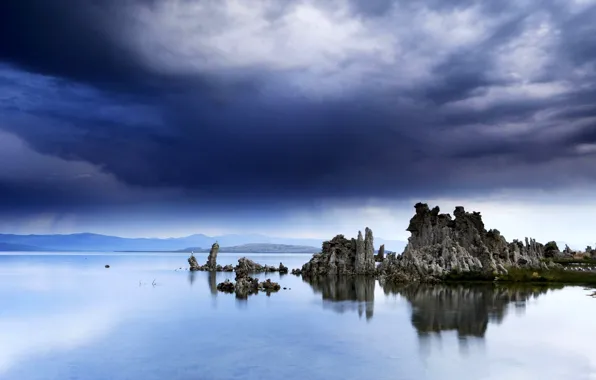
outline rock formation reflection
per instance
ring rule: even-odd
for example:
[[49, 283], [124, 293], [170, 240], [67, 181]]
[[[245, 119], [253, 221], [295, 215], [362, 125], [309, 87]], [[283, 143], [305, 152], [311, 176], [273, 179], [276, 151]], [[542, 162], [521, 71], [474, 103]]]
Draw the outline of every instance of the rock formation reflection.
[[500, 324], [505, 317], [510, 305], [514, 307], [517, 313], [524, 311], [528, 300], [547, 293], [553, 287], [527, 285], [507, 286], [483, 285], [435, 285], [413, 284], [406, 285], [382, 284], [385, 294], [398, 294], [404, 297], [412, 306], [411, 322], [421, 338], [432, 334], [439, 334], [444, 331], [456, 331], [459, 338], [473, 337], [484, 338], [489, 323]]
[[374, 310], [374, 295], [376, 280], [372, 278], [356, 276], [357, 277], [338, 276], [336, 277], [304, 277], [303, 280], [311, 286], [316, 293], [321, 293], [323, 300], [323, 308], [329, 308], [335, 312], [342, 313], [349, 311], [357, 311], [360, 317], [364, 314], [369, 321], [373, 316]]
[[213, 296], [217, 296], [218, 292], [217, 287], [217, 276], [216, 272], [209, 272], [208, 278], [209, 286], [210, 291]]

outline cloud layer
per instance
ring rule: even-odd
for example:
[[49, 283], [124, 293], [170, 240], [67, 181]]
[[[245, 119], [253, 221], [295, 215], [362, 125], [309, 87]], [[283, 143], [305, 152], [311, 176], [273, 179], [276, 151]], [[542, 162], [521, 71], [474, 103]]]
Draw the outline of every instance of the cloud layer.
[[[94, 185], [98, 195], [86, 204], [111, 202], [116, 193], [146, 192], [184, 203], [200, 200], [222, 205], [290, 200], [297, 203], [323, 199], [410, 199], [488, 194], [503, 189], [540, 190], [592, 185], [596, 177], [596, 70], [596, 2], [591, 0], [503, 1], [496, 3], [469, 1], [310, 0], [281, 2], [272, 0], [174, 1], [132, 0], [43, 2], [8, 0], [0, 4], [0, 107], [2, 139], [7, 145], [17, 137], [41, 154], [52, 156], [58, 168], [66, 161], [94, 168], [105, 181]], [[13, 166], [0, 165], [2, 199], [16, 205], [31, 205], [36, 195], [26, 193], [34, 174], [6, 175], [18, 170]], [[72, 194], [61, 184], [46, 184], [49, 193]], [[21, 161], [22, 173], [29, 173], [30, 163]], [[61, 196], [67, 204], [78, 197]]]

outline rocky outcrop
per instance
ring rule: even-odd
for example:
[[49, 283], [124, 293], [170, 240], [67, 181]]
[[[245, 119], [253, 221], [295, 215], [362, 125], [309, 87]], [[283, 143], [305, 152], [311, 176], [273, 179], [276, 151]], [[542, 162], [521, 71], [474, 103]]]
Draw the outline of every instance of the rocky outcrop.
[[268, 265], [262, 265], [251, 260], [245, 257], [243, 257], [238, 260], [238, 263], [234, 269], [236, 272], [240, 271], [244, 271], [248, 273], [257, 273], [266, 272], [264, 273], [272, 272], [285, 271], [286, 274], [288, 269], [281, 262], [279, 267], [272, 266]]
[[192, 253], [191, 255], [188, 259], [188, 261], [190, 268], [191, 271], [195, 271], [202, 270], [202, 266], [199, 265], [196, 258]]
[[246, 296], [250, 294], [258, 293], [258, 279], [252, 277], [248, 275], [248, 272], [241, 270], [236, 272], [235, 285], [235, 291], [237, 295]]
[[302, 274], [302, 270], [298, 268], [294, 268], [293, 270], [292, 268], [291, 274], [294, 275], [298, 275], [298, 276]]
[[219, 247], [217, 243], [215, 243], [212, 248], [206, 263], [205, 265], [199, 265], [196, 258], [193, 253], [188, 259], [189, 266], [191, 271], [229, 272], [239, 271], [244, 271], [248, 273], [275, 272], [279, 272], [282, 274], [287, 274], [289, 269], [281, 263], [278, 267], [267, 265], [262, 265], [251, 260], [245, 257], [240, 258], [236, 267], [229, 264], [224, 266], [219, 265], [216, 263], [216, 259]]
[[230, 281], [231, 280], [226, 279], [224, 282], [217, 284], [217, 290], [227, 293], [233, 293], [235, 290], [235, 284]]
[[241, 269], [236, 272], [235, 283], [234, 283], [227, 279], [223, 282], [217, 285], [217, 290], [228, 293], [235, 293], [238, 298], [247, 298], [249, 295], [256, 294], [260, 291], [268, 293], [280, 291], [281, 287], [279, 284], [268, 279], [260, 283], [257, 278], [251, 277], [245, 269]]
[[507, 268], [525, 268], [546, 269], [547, 265], [540, 260], [544, 258], [544, 246], [532, 239], [525, 238], [525, 243], [515, 240], [509, 244], [497, 229], [486, 230], [479, 212], [466, 212], [462, 206], [456, 207], [453, 218], [448, 214], [441, 214], [438, 207], [430, 209], [427, 204], [419, 203], [415, 205], [416, 212], [410, 221], [407, 231], [412, 232], [403, 255], [389, 255], [378, 268], [378, 274], [396, 282], [421, 281], [439, 281], [449, 274], [476, 273], [492, 277], [507, 273]]
[[338, 235], [329, 241], [325, 241], [322, 245], [322, 251], [314, 255], [308, 263], [304, 264], [301, 270], [302, 274], [306, 276], [345, 275], [375, 275], [374, 243], [372, 230], [365, 228], [365, 238], [360, 231], [358, 234], [358, 238], [349, 240], [342, 235]]
[[259, 283], [259, 289], [268, 292], [275, 292], [280, 290], [281, 286], [277, 283], [273, 282], [269, 279], [268, 279], [263, 282]]
[[222, 271], [224, 270], [222, 266], [217, 264], [216, 260], [219, 249], [219, 245], [216, 241], [212, 246], [205, 265], [199, 265], [197, 259], [192, 252], [188, 260], [189, 265], [191, 271], [208, 271], [213, 272], [218, 271]]

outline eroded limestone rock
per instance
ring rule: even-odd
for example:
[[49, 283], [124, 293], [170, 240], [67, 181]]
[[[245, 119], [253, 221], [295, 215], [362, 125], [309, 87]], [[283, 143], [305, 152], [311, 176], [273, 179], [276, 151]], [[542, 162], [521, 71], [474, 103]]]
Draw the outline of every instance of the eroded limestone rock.
[[207, 261], [205, 265], [205, 270], [212, 271], [217, 271], [218, 269], [216, 259], [217, 261], [217, 256], [219, 249], [219, 245], [217, 242], [212, 245]]
[[375, 271], [374, 243], [372, 230], [366, 227], [364, 238], [360, 231], [357, 238], [349, 240], [342, 235], [338, 235], [329, 241], [325, 241], [322, 245], [322, 251], [312, 256], [311, 260], [302, 267], [301, 271], [303, 275], [308, 276], [341, 275], [350, 275], [361, 274], [374, 275]]
[[515, 240], [509, 244], [497, 229], [486, 230], [479, 212], [466, 212], [462, 206], [455, 207], [454, 218], [447, 214], [441, 214], [438, 207], [430, 209], [427, 204], [419, 203], [415, 205], [416, 213], [412, 218], [407, 229], [411, 234], [403, 255], [390, 255], [379, 265], [378, 274], [396, 282], [421, 281], [431, 282], [440, 280], [449, 274], [458, 274], [470, 272], [484, 274], [488, 277], [507, 273], [507, 268], [521, 267], [526, 268], [547, 269], [547, 265], [540, 260], [544, 257], [544, 246], [532, 239], [525, 238], [525, 243]]
[[201, 270], [201, 266], [198, 263], [196, 258], [192, 253], [191, 255], [188, 259], [188, 261], [190, 268], [191, 271], [196, 271]]

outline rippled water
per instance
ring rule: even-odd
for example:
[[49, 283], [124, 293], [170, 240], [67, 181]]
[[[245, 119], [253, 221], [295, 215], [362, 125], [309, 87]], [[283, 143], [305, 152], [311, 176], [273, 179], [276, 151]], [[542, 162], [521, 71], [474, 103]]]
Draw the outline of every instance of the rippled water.
[[[0, 379], [26, 380], [31, 379], [140, 379], [454, 379], [596, 379], [596, 299], [585, 296], [590, 292], [580, 287], [550, 288], [541, 287], [445, 286], [381, 286], [377, 281], [357, 278], [306, 282], [296, 276], [262, 275], [290, 288], [270, 295], [260, 294], [242, 300], [216, 291], [215, 284], [234, 275], [229, 273], [209, 274], [204, 272], [192, 273], [178, 268], [187, 266], [185, 254], [89, 254], [0, 254]], [[308, 259], [308, 255], [247, 255], [262, 264], [278, 265], [280, 261], [291, 268], [298, 267]], [[222, 264], [235, 263], [240, 255], [220, 254], [218, 262]]]

